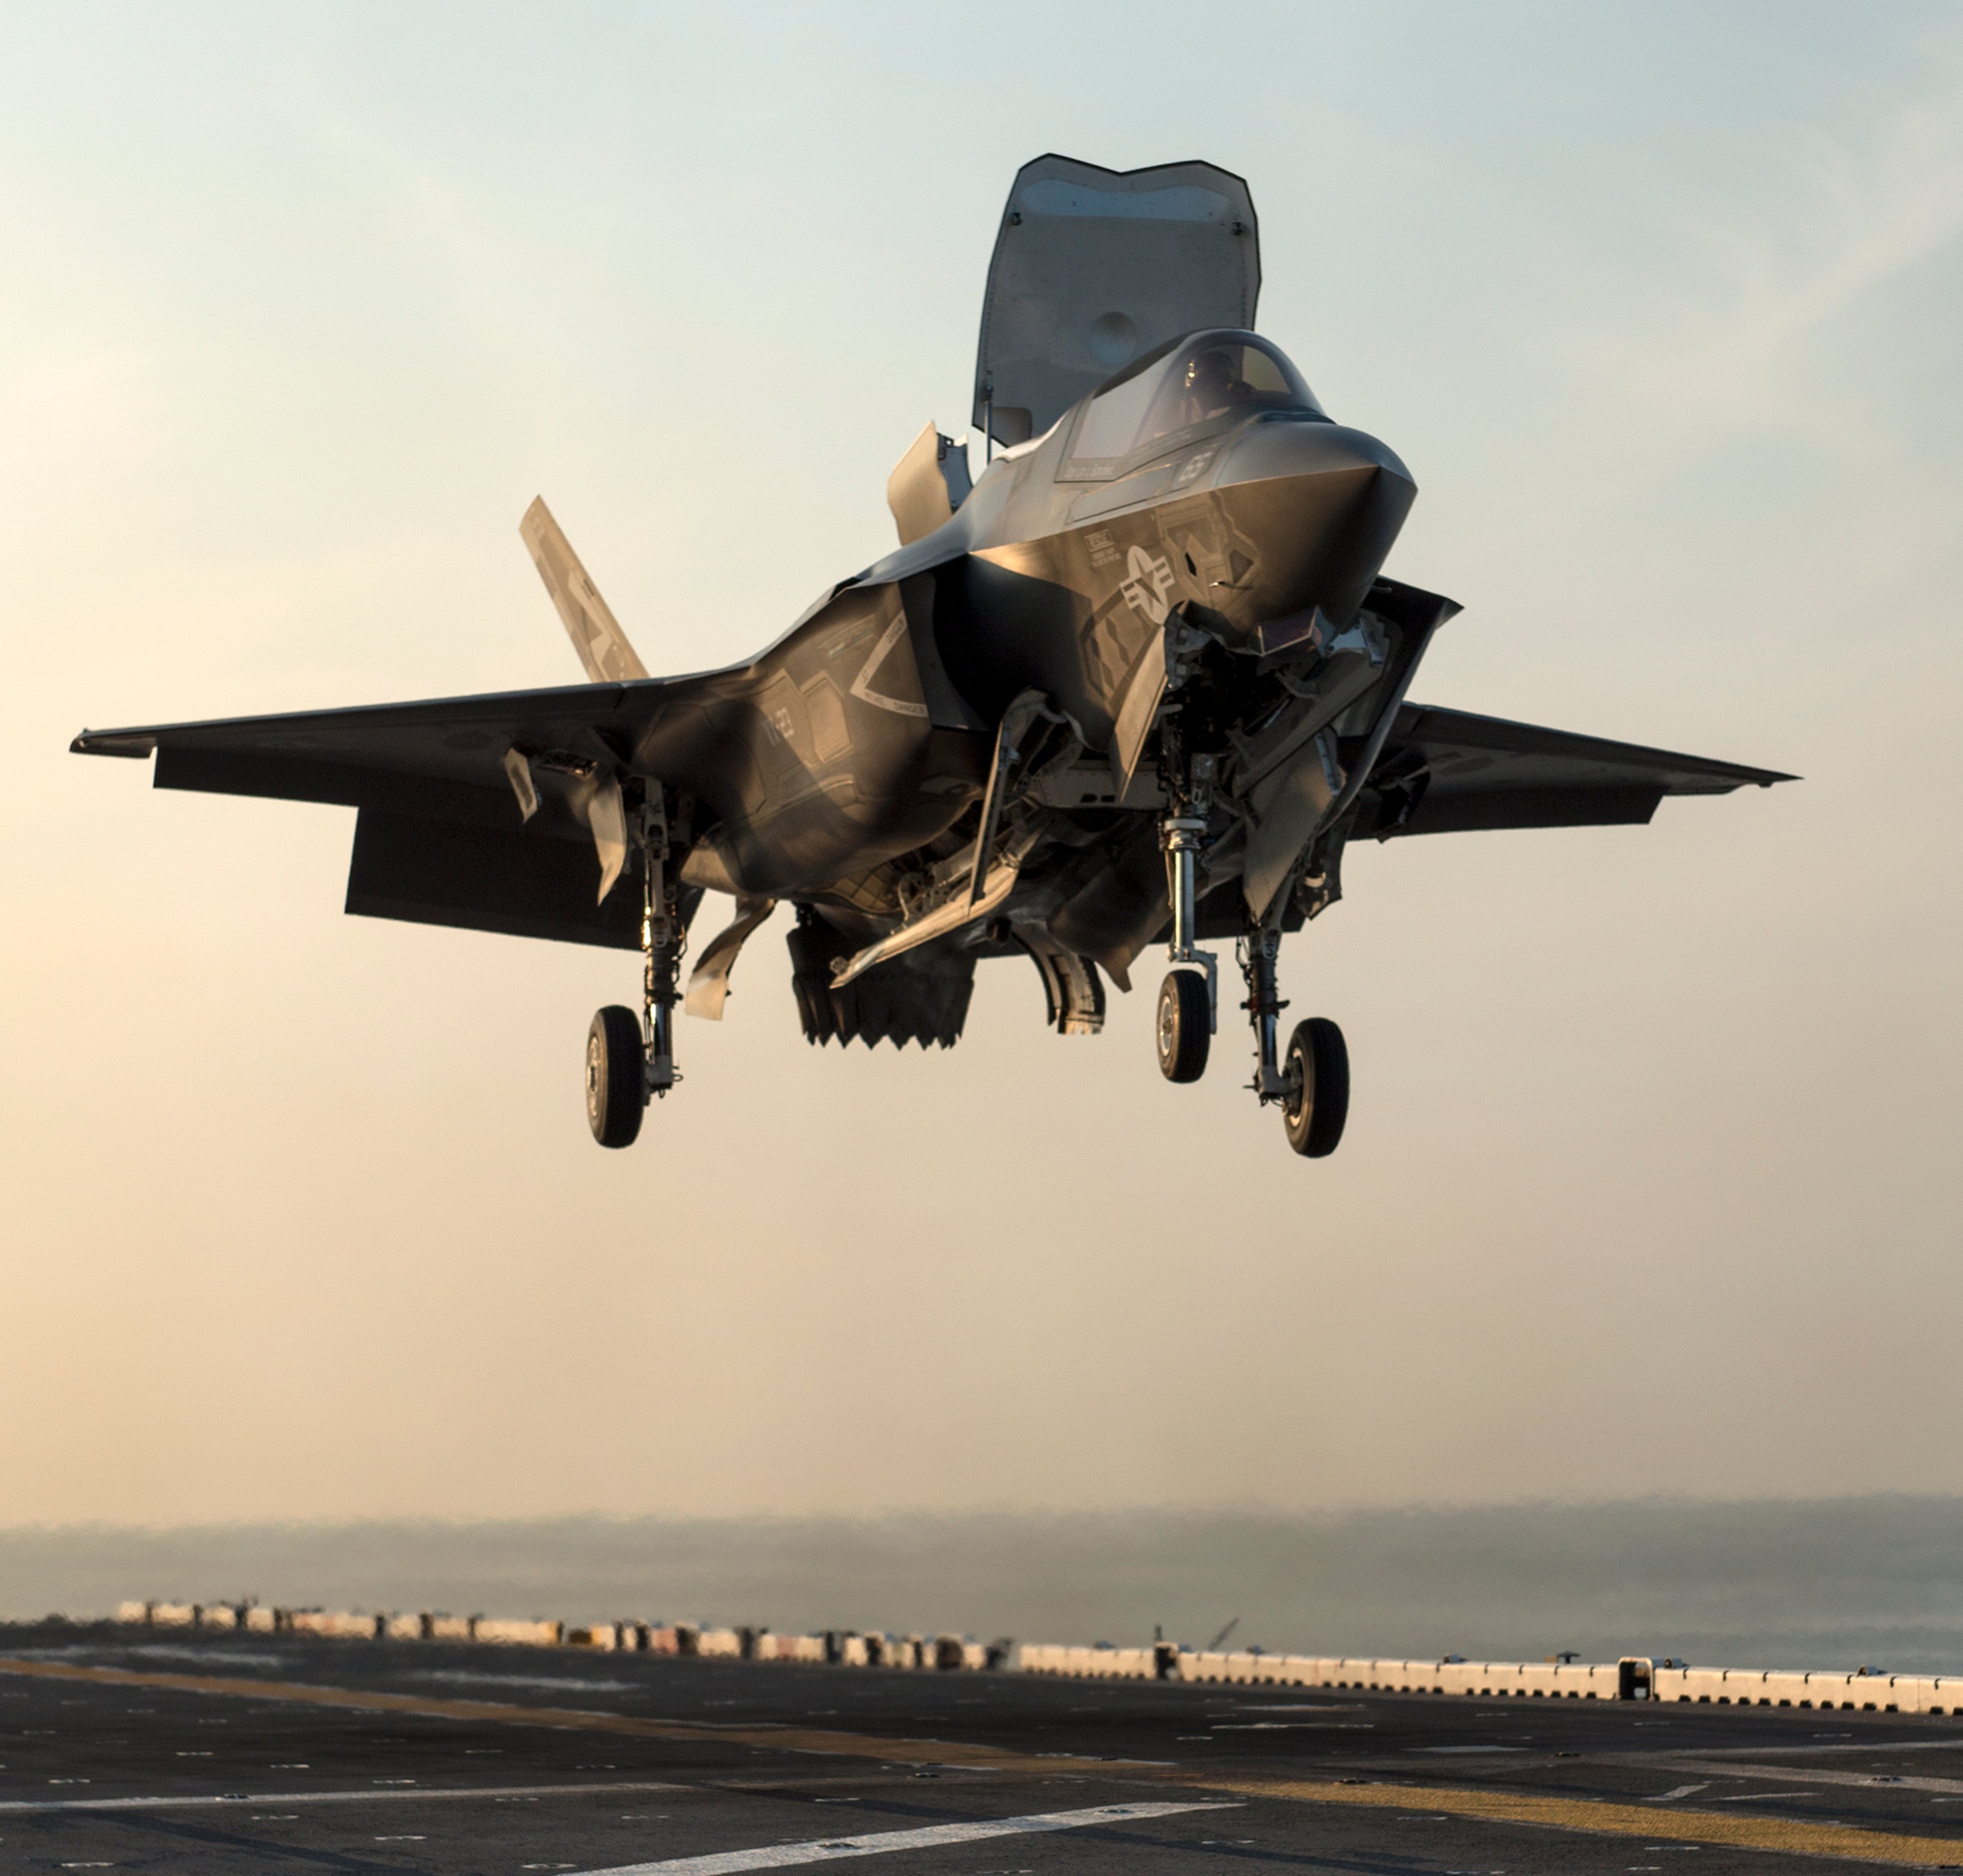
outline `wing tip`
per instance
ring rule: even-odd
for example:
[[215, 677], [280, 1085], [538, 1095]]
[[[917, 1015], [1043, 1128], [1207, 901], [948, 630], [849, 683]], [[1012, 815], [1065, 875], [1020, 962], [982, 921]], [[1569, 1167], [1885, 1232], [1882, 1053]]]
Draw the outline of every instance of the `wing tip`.
[[158, 745], [155, 733], [146, 732], [93, 732], [85, 728], [74, 738], [69, 747], [70, 753], [141, 760], [151, 757]]
[[1804, 776], [1779, 772], [1761, 770], [1739, 765], [1720, 764], [1714, 759], [1705, 759], [1706, 766], [1686, 783], [1665, 786], [1666, 796], [1728, 795], [1748, 787], [1766, 790], [1783, 783], [1804, 780]]
[[[1730, 773], [1708, 774], [1704, 778], [1714, 784], [1710, 792], [1728, 794], [1747, 787], [1768, 789], [1781, 783], [1803, 780], [1803, 776], [1783, 772], [1763, 770], [1741, 765], [1719, 764], [1712, 760], [1710, 768], [1729, 770]], [[1681, 794], [1699, 792], [1692, 787], [1668, 791]]]

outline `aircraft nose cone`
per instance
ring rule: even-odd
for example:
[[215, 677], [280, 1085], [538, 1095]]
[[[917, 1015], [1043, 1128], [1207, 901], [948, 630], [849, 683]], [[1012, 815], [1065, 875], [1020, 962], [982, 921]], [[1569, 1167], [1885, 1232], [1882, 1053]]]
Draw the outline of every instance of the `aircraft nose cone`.
[[1410, 472], [1390, 447], [1366, 432], [1325, 422], [1283, 421], [1257, 423], [1232, 441], [1215, 482], [1215, 487], [1281, 478], [1378, 474], [1403, 482], [1414, 496], [1416, 484]]
[[1262, 545], [1266, 575], [1260, 591], [1247, 594], [1246, 605], [1273, 608], [1273, 616], [1317, 604], [1339, 622], [1352, 616], [1376, 578], [1416, 495], [1415, 482], [1395, 452], [1366, 433], [1319, 421], [1257, 422], [1232, 441], [1213, 485], [1241, 533]]

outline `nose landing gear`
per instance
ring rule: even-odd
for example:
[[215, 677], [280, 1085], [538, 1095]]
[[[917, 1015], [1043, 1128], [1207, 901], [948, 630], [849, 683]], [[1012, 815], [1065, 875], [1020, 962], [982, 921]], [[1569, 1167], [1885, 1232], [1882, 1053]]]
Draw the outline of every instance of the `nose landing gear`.
[[1157, 1009], [1157, 1053], [1161, 1072], [1170, 1082], [1190, 1083], [1199, 1080], [1206, 1066], [1217, 1007], [1217, 965], [1214, 955], [1196, 948], [1196, 860], [1206, 830], [1214, 765], [1211, 757], [1195, 760], [1192, 786], [1161, 824], [1173, 922], [1168, 958], [1171, 968], [1162, 983]]

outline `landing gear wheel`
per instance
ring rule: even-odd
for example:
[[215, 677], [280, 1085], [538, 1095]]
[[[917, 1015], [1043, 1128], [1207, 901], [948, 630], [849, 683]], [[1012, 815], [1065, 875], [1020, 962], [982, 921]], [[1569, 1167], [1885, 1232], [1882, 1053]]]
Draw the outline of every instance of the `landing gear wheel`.
[[588, 1118], [594, 1139], [604, 1148], [620, 1148], [631, 1145], [638, 1136], [644, 1110], [645, 1043], [639, 1021], [631, 1010], [617, 1004], [598, 1010], [590, 1026], [586, 1048], [585, 1095]]
[[1157, 1053], [1161, 1072], [1168, 1080], [1176, 1083], [1193, 1083], [1202, 1076], [1207, 1063], [1212, 1026], [1211, 999], [1206, 978], [1196, 971], [1179, 970], [1169, 972], [1162, 984], [1158, 1004], [1156, 1030]]
[[1297, 1154], [1311, 1157], [1326, 1157], [1334, 1151], [1343, 1132], [1349, 1100], [1350, 1080], [1347, 1048], [1340, 1029], [1334, 1022], [1317, 1016], [1297, 1025], [1291, 1037], [1285, 1064], [1289, 1090], [1283, 1103], [1283, 1120], [1289, 1144]]

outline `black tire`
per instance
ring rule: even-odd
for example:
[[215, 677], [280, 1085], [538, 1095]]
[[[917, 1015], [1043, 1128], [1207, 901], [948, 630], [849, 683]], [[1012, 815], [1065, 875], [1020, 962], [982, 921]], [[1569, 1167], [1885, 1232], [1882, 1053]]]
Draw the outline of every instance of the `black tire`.
[[1158, 1004], [1156, 1029], [1157, 1054], [1161, 1072], [1168, 1080], [1176, 1083], [1193, 1083], [1202, 1076], [1207, 1063], [1212, 1026], [1211, 1002], [1206, 978], [1195, 971], [1170, 972], [1163, 981]]
[[1347, 1119], [1350, 1091], [1349, 1062], [1346, 1044], [1340, 1028], [1331, 1020], [1317, 1016], [1296, 1025], [1289, 1044], [1285, 1069], [1292, 1087], [1283, 1103], [1283, 1118], [1289, 1143], [1297, 1154], [1311, 1157], [1326, 1157], [1334, 1151], [1342, 1136]]
[[639, 1135], [645, 1107], [645, 1045], [639, 1020], [631, 1010], [622, 1006], [608, 1006], [597, 1011], [589, 1029], [586, 1054], [586, 1109], [594, 1138], [604, 1148], [623, 1148], [632, 1144]]

